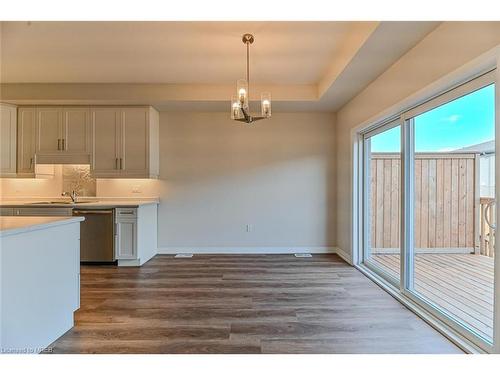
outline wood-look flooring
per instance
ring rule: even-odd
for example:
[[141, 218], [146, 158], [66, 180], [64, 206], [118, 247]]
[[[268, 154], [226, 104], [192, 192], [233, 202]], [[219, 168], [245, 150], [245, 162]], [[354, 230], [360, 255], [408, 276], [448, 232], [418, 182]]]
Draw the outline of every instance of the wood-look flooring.
[[159, 255], [140, 268], [121, 268], [109, 266], [81, 266], [81, 307], [76, 314], [74, 327], [50, 346], [54, 353], [461, 353], [458, 348], [352, 267], [335, 255], [315, 255], [311, 258], [296, 258], [292, 255], [196, 255], [192, 258], [177, 258], [165, 255]]
[[[485, 337], [491, 339], [493, 335], [494, 278], [494, 258], [475, 254], [451, 254], [416, 254], [415, 259], [415, 291], [439, 307], [464, 322]], [[399, 270], [400, 266], [399, 255], [395, 254], [377, 254], [372, 257], [373, 262], [399, 279]]]

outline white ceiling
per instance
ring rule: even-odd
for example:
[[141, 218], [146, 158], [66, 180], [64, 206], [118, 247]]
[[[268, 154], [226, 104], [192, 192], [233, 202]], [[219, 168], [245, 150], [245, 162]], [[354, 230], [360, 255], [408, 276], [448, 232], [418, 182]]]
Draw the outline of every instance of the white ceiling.
[[8, 22], [3, 25], [3, 44], [2, 75], [5, 82], [77, 82], [150, 83], [232, 83], [239, 77], [244, 77], [245, 71], [246, 51], [241, 39], [242, 34], [249, 31], [255, 35], [255, 41], [251, 48], [251, 73], [253, 81], [280, 84], [305, 84], [316, 83], [324, 73], [334, 56], [339, 43], [345, 38], [355, 23], [348, 22], [93, 22]]
[[[3, 84], [65, 84], [66, 88], [60, 98], [61, 103], [68, 94], [68, 84], [141, 84], [158, 85], [172, 85], [172, 94], [144, 99], [160, 109], [170, 109], [209, 108], [216, 110], [224, 108], [237, 79], [245, 76], [245, 47], [241, 41], [242, 33], [249, 32], [255, 34], [255, 41], [251, 48], [251, 83], [255, 86], [273, 88], [273, 100], [285, 108], [295, 107], [299, 110], [335, 110], [355, 95], [436, 27], [438, 22], [112, 22], [1, 22], [1, 75]], [[30, 98], [13, 97], [11, 102], [29, 102]], [[51, 90], [50, 100], [57, 102], [57, 90]], [[144, 100], [129, 95], [128, 100], [139, 103]], [[43, 99], [43, 94], [35, 87], [32, 91]], [[88, 92], [86, 102], [95, 98]], [[95, 101], [99, 101], [100, 91], [96, 91]], [[118, 93], [115, 102], [119, 102], [122, 94]], [[72, 92], [71, 96], [78, 103], [78, 99]]]

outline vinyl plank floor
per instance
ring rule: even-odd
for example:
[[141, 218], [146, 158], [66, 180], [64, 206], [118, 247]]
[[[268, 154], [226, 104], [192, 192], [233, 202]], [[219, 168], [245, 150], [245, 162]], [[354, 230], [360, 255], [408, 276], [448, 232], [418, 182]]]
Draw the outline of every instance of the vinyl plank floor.
[[51, 345], [52, 353], [462, 353], [457, 347], [352, 267], [335, 255], [315, 255], [311, 258], [296, 258], [292, 255], [197, 255], [192, 258], [177, 258], [165, 255], [159, 255], [140, 268], [120, 268], [112, 266], [81, 266], [81, 308], [75, 313], [75, 326]]

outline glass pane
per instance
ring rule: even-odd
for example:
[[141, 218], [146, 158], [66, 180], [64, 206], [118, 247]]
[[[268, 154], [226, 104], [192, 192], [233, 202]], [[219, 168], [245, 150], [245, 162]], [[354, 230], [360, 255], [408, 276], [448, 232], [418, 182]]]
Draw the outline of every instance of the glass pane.
[[413, 291], [441, 310], [473, 331], [491, 341], [493, 332], [493, 244], [495, 236], [493, 226], [495, 194], [495, 118], [494, 85], [490, 85], [420, 115], [414, 118], [415, 153], [414, 168], [414, 208]]
[[400, 188], [401, 171], [400, 166], [400, 154], [401, 148], [400, 144], [401, 130], [399, 125], [386, 131], [365, 139], [366, 166], [365, 171], [365, 205], [366, 209], [365, 224], [368, 229], [368, 236], [366, 240], [364, 258], [365, 263], [383, 276], [399, 283], [400, 275], [400, 213], [401, 209]]

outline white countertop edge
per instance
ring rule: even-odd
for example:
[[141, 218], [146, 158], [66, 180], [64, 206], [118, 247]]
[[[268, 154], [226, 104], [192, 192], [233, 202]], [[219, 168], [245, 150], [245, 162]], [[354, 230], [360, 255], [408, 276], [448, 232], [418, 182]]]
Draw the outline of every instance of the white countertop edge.
[[[58, 217], [48, 216], [40, 217], [17, 217], [3, 217], [0, 219], [5, 219], [12, 220], [20, 222], [19, 227], [17, 227], [6, 229], [0, 229], [0, 238], [44, 229], [54, 227], [80, 222], [84, 220], [84, 217], [79, 216], [69, 217], [60, 216]], [[28, 222], [34, 218], [38, 219], [45, 222], [37, 223], [33, 223], [31, 224]], [[23, 221], [29, 221], [25, 224], [22, 224]]]
[[159, 205], [159, 199], [134, 199], [136, 200], [117, 198], [112, 199], [110, 198], [101, 198], [98, 197], [94, 198], [81, 198], [84, 199], [98, 200], [95, 202], [89, 202], [63, 203], [37, 204], [36, 202], [40, 202], [61, 199], [59, 198], [40, 198], [18, 199], [11, 199], [13, 200], [6, 199], [0, 202], [0, 207], [6, 208], [21, 207], [41, 207], [74, 208], [103, 208], [126, 207], [136, 207], [155, 204]]

